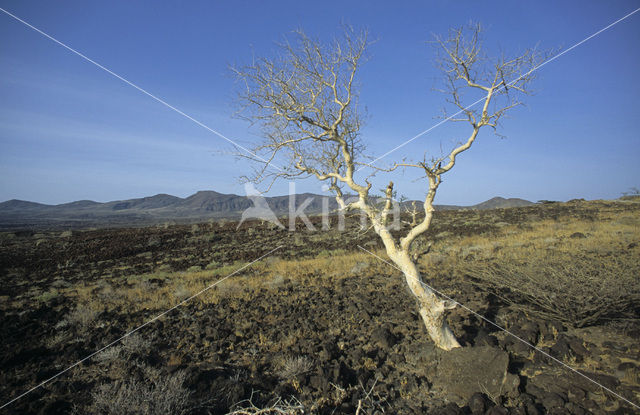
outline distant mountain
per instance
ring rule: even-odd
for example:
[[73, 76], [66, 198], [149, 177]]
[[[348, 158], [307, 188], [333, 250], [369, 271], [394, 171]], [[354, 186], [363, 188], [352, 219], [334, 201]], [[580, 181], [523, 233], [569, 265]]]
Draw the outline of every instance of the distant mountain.
[[58, 205], [56, 205], [56, 208], [62, 209], [73, 208], [83, 208], [95, 206], [100, 204], [101, 203], [89, 200], [79, 200], [81, 201], [77, 201]]
[[484, 202], [474, 205], [468, 208], [475, 210], [481, 210], [501, 208], [522, 207], [534, 205], [535, 203], [522, 199], [516, 198], [511, 198], [507, 199], [500, 197], [495, 197]]
[[[163, 194], [140, 198], [102, 203], [88, 200], [84, 200], [56, 205], [50, 205], [18, 200], [12, 200], [0, 203], [0, 228], [8, 229], [36, 227], [92, 227], [138, 225], [171, 221], [182, 221], [193, 222], [221, 218], [239, 219], [244, 210], [254, 206], [252, 200], [247, 197], [233, 194], [224, 194], [213, 191], [200, 191], [186, 198]], [[307, 214], [320, 214], [326, 204], [331, 212], [337, 210], [337, 203], [333, 197], [307, 193], [295, 195], [294, 208], [298, 208], [310, 198], [303, 211]], [[479, 210], [533, 205], [533, 203], [522, 199], [507, 199], [496, 197], [485, 202], [471, 206], [436, 205], [436, 210], [467, 209]], [[264, 197], [268, 205], [275, 214], [279, 216], [288, 214], [290, 200], [289, 196]]]
[[38, 203], [13, 199], [5, 202], [0, 203], [0, 212], [11, 212], [15, 211], [19, 212], [24, 211], [30, 211], [37, 210], [49, 207], [49, 205], [42, 204]]
[[159, 194], [154, 196], [128, 200], [111, 202], [105, 203], [113, 210], [128, 210], [132, 209], [136, 210], [157, 209], [174, 205], [184, 200], [182, 198], [166, 194]]

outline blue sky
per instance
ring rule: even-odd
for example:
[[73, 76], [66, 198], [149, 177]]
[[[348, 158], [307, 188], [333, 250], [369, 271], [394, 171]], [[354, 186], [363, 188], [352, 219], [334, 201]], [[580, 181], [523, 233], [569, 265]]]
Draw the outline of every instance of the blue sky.
[[[474, 20], [486, 26], [486, 51], [514, 53], [537, 44], [542, 48], [567, 48], [637, 8], [636, 1], [584, 2], [437, 1], [431, 2], [323, 2], [275, 1], [271, 2], [43, 1], [0, 1], [0, 6], [244, 146], [260, 138], [245, 122], [232, 118], [235, 84], [227, 65], [248, 63], [253, 55], [271, 56], [276, 42], [299, 26], [315, 37], [328, 39], [339, 32], [341, 21], [367, 28], [378, 41], [369, 48], [371, 58], [360, 71], [361, 103], [368, 108], [369, 119], [362, 136], [374, 158], [435, 124], [445, 97], [431, 89], [438, 74], [432, 62], [433, 50], [426, 43], [432, 35]], [[59, 203], [83, 199], [106, 201], [166, 193], [184, 197], [200, 190], [244, 194], [238, 179], [249, 167], [228, 154], [230, 146], [223, 140], [1, 12], [0, 16], [0, 201], [16, 198], [46, 203]], [[474, 204], [494, 196], [552, 200], [615, 198], [633, 186], [640, 187], [640, 138], [635, 125], [640, 118], [640, 47], [640, 12], [543, 67], [526, 106], [513, 111], [501, 130], [503, 140], [484, 130], [473, 148], [462, 156], [441, 187], [436, 203]], [[442, 125], [381, 161], [433, 154], [463, 138], [457, 130]], [[400, 194], [413, 198], [423, 198], [424, 186], [414, 172], [393, 176]], [[297, 182], [297, 191], [323, 192], [319, 183], [311, 180]], [[274, 187], [269, 195], [286, 194], [287, 182]], [[381, 176], [378, 188], [389, 179]]]

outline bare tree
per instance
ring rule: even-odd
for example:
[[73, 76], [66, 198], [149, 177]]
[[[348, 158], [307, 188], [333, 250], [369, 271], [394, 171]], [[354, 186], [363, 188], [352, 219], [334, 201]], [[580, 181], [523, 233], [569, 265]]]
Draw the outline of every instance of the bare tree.
[[[470, 135], [440, 157], [414, 162], [396, 163], [385, 169], [375, 168], [377, 173], [392, 171], [401, 168], [417, 168], [423, 173], [427, 189], [422, 220], [410, 224], [404, 235], [397, 239], [387, 226], [395, 186], [391, 181], [385, 191], [384, 202], [379, 205], [370, 194], [372, 184], [367, 178], [359, 180], [354, 177], [358, 166], [369, 166], [363, 161], [365, 147], [359, 136], [364, 119], [358, 105], [359, 90], [356, 84], [356, 75], [365, 58], [365, 53], [369, 43], [367, 32], [346, 28], [342, 36], [327, 44], [310, 38], [301, 31], [297, 31], [294, 43], [280, 43], [281, 54], [274, 59], [260, 58], [248, 66], [232, 68], [244, 87], [239, 95], [242, 106], [240, 114], [261, 127], [265, 139], [252, 150], [265, 158], [250, 157], [261, 166], [248, 179], [257, 183], [267, 180], [269, 188], [276, 179], [313, 176], [328, 183], [342, 210], [359, 209], [368, 217], [374, 230], [382, 240], [389, 257], [404, 273], [407, 284], [417, 300], [420, 314], [431, 337], [438, 347], [449, 350], [460, 346], [446, 322], [446, 312], [456, 305], [442, 299], [422, 283], [415, 257], [410, 254], [412, 243], [430, 227], [434, 210], [434, 200], [443, 175], [452, 170], [460, 154], [471, 147], [483, 126], [495, 129], [506, 112], [520, 104], [517, 96], [528, 93], [527, 87], [532, 78], [532, 70], [542, 57], [535, 49], [528, 50], [514, 58], [489, 59], [482, 51], [479, 24], [451, 30], [446, 38], [436, 37], [434, 43], [439, 51], [437, 62], [442, 71], [447, 100], [457, 111], [450, 121], [469, 123]], [[475, 91], [481, 94], [481, 106], [468, 108], [463, 101], [464, 91]], [[346, 202], [343, 192], [345, 188], [357, 195], [357, 200]], [[283, 170], [270, 169], [268, 163], [276, 160]]]

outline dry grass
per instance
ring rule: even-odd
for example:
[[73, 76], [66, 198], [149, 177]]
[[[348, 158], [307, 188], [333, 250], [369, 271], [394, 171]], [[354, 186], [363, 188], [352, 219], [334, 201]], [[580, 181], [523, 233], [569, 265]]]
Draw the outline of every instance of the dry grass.
[[480, 235], [453, 240], [439, 241], [434, 246], [433, 253], [422, 260], [422, 264], [432, 273], [444, 277], [455, 275], [470, 279], [476, 284], [493, 292], [517, 308], [533, 314], [569, 323], [578, 328], [613, 319], [637, 319], [640, 300], [640, 262], [631, 247], [640, 239], [640, 218], [624, 215], [609, 217], [605, 216], [593, 222], [567, 218], [562, 221], [542, 221], [523, 227], [506, 225], [500, 235], [491, 237]]
[[[186, 272], [160, 272], [129, 277], [119, 281], [88, 283], [82, 283], [68, 288], [57, 294], [73, 298], [78, 306], [75, 321], [94, 318], [102, 311], [123, 310], [130, 312], [146, 310], [163, 310], [171, 307], [233, 273], [247, 264], [243, 261], [210, 269]], [[355, 268], [366, 269], [367, 273], [376, 273], [386, 275], [394, 275], [394, 270], [365, 253], [343, 253], [331, 257], [324, 255], [314, 258], [305, 258], [297, 260], [285, 260], [278, 258], [271, 258], [251, 265], [193, 299], [208, 304], [216, 304], [223, 298], [250, 299], [256, 290], [264, 288], [271, 290], [277, 289], [287, 281], [296, 284], [316, 283], [332, 285], [335, 279], [348, 278], [355, 276], [349, 271]], [[81, 325], [90, 325], [88, 321]]]
[[[534, 223], [530, 225], [521, 227], [512, 225], [504, 227], [499, 235], [474, 235], [458, 239], [449, 238], [436, 242], [432, 248], [432, 252], [440, 252], [452, 256], [465, 257], [472, 253], [475, 259], [492, 259], [496, 260], [502, 258], [511, 259], [515, 257], [526, 258], [532, 255], [540, 257], [540, 251], [547, 251], [551, 254], [571, 254], [608, 255], [617, 254], [626, 249], [630, 243], [637, 242], [640, 237], [640, 220], [623, 217], [617, 220], [586, 222], [579, 220], [568, 220], [560, 222], [547, 220]], [[585, 235], [583, 239], [579, 234]]]

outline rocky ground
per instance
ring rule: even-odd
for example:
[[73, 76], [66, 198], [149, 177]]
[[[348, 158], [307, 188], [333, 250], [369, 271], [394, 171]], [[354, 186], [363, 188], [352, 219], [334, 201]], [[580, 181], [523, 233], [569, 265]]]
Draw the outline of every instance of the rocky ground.
[[[273, 408], [262, 413], [375, 414], [453, 414], [634, 413], [640, 401], [640, 310], [625, 308], [624, 318], [577, 327], [516, 306], [498, 291], [481, 285], [463, 273], [444, 275], [429, 272], [429, 264], [421, 264], [430, 284], [579, 372], [574, 372], [460, 306], [452, 311], [448, 320], [464, 347], [446, 353], [432, 346], [403, 280], [393, 268], [358, 250], [357, 245], [376, 250], [377, 239], [354, 228], [344, 233], [287, 232], [251, 223], [236, 231], [234, 223], [203, 225], [35, 234], [29, 231], [3, 234], [0, 244], [1, 287], [0, 394], [3, 404], [167, 309], [162, 303], [124, 306], [119, 294], [132, 289], [132, 276], [148, 275], [134, 286], [144, 293], [163, 292], [176, 281], [171, 276], [187, 277], [191, 273], [251, 260], [282, 244], [276, 258], [268, 258], [212, 289], [206, 301], [192, 300], [1, 410], [6, 413], [179, 413], [202, 414], [257, 413], [257, 408]], [[638, 219], [638, 203], [581, 202], [482, 212], [440, 212], [430, 235], [481, 236], [491, 239], [507, 227], [547, 220], [593, 221], [604, 211]], [[637, 244], [626, 243], [623, 258], [638, 258]], [[477, 252], [462, 249], [465, 262], [480, 261]], [[90, 311], [77, 305], [91, 297], [95, 301]], [[640, 240], [638, 233], [625, 237]]]

